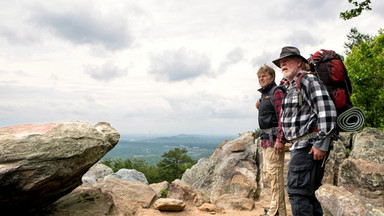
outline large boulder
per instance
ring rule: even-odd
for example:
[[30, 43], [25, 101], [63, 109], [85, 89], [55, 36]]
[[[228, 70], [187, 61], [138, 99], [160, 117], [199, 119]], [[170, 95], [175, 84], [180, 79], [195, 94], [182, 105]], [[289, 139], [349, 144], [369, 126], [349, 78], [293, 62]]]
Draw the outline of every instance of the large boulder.
[[367, 128], [355, 134], [353, 141], [353, 148], [349, 158], [343, 161], [344, 162], [340, 165], [339, 178], [339, 185], [344, 187], [349, 191], [358, 195], [362, 196], [371, 200], [372, 204], [382, 205], [384, 202], [384, 131], [374, 128]]
[[78, 216], [101, 215], [124, 215], [124, 212], [119, 211], [115, 204], [111, 195], [107, 193], [102, 192], [99, 188], [87, 187], [80, 186], [67, 195], [61, 198], [51, 205], [42, 211], [39, 212], [39, 215], [52, 216], [63, 216], [74, 215]]
[[171, 184], [169, 188], [167, 198], [171, 198], [185, 201], [190, 204], [195, 206], [199, 206], [206, 202], [209, 202], [209, 198], [205, 196], [200, 192], [194, 188], [182, 181], [178, 179], [175, 179]]
[[216, 199], [217, 199], [223, 195], [228, 194], [235, 196], [253, 199], [258, 197], [260, 192], [257, 175], [259, 169], [255, 160], [256, 158], [256, 149], [252, 132], [245, 132], [238, 138], [227, 142], [223, 142], [215, 151], [211, 157], [201, 159], [193, 166], [184, 173], [181, 180], [192, 187], [197, 190], [205, 196], [210, 198], [210, 202], [214, 203]]
[[156, 193], [157, 198], [165, 198], [167, 194], [168, 190], [170, 186], [170, 184], [166, 181], [162, 181], [164, 182], [154, 183], [149, 185], [152, 190]]
[[338, 187], [330, 184], [324, 184], [320, 189], [315, 192], [318, 199], [321, 202], [322, 206], [334, 216], [353, 215], [384, 215], [384, 207], [376, 207], [371, 204], [370, 200], [352, 193], [346, 190], [342, 187]]
[[109, 194], [113, 198], [114, 204], [120, 211], [125, 212], [126, 215], [132, 215], [140, 208], [149, 208], [156, 198], [156, 194], [147, 184], [140, 182], [129, 182], [125, 180], [118, 178], [106, 178], [103, 182], [99, 183], [94, 186], [96, 188], [100, 188], [102, 192]]
[[104, 177], [114, 173], [112, 169], [109, 167], [101, 163], [97, 163], [88, 170], [88, 172], [83, 175], [82, 180], [83, 184], [87, 184], [90, 185], [95, 184], [104, 180]]
[[119, 215], [136, 215], [140, 209], [149, 208], [156, 198], [156, 193], [147, 184], [140, 182], [131, 182], [118, 178], [106, 178], [106, 179], [93, 185], [83, 185], [77, 188], [69, 194], [61, 198], [53, 204], [48, 207], [41, 213], [48, 216], [58, 216], [77, 215], [81, 216], [96, 215], [108, 215], [112, 216]]
[[214, 203], [217, 206], [225, 209], [240, 210], [240, 211], [247, 210], [249, 211], [253, 209], [255, 204], [254, 200], [249, 198], [241, 197], [235, 195], [225, 194], [216, 199]]
[[124, 168], [119, 170], [115, 173], [110, 174], [105, 177], [105, 179], [110, 178], [120, 178], [126, 181], [133, 182], [141, 182], [147, 184], [148, 184], [148, 182], [144, 174], [134, 169], [126, 169]]
[[384, 192], [384, 131], [374, 128], [365, 128], [361, 131], [350, 133], [341, 133], [342, 139], [334, 143], [334, 147], [330, 154], [326, 167], [325, 175], [323, 179], [323, 184], [316, 194], [323, 207], [334, 215], [349, 215], [353, 214], [360, 215], [379, 215], [383, 214]]
[[353, 134], [352, 132], [340, 132], [340, 139], [336, 141], [333, 142], [333, 146], [332, 150], [330, 150], [329, 156], [326, 163], [324, 177], [322, 181], [323, 184], [329, 184], [338, 185], [338, 178], [340, 166], [345, 159], [349, 157], [348, 151], [351, 147], [352, 138]]
[[119, 133], [107, 123], [99, 123], [94, 126], [88, 123], [80, 122], [61, 122], [57, 123], [31, 124], [14, 126], [0, 128], [0, 208], [3, 211], [11, 210], [16, 214], [20, 211], [32, 213], [54, 202], [63, 196], [69, 193], [81, 184], [81, 179], [84, 174], [111, 149], [117, 144], [120, 137]]

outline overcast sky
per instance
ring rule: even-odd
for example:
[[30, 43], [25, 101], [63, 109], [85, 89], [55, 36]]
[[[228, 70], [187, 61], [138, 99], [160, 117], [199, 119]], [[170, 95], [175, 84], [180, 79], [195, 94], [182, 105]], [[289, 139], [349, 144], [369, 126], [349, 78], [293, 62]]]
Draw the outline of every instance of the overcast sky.
[[[366, 34], [376, 35], [384, 22], [384, 1], [372, 0], [372, 11], [364, 11], [362, 15], [349, 21], [340, 20], [339, 13], [352, 7], [347, 0], [325, 0], [321, 1], [293, 0], [268, 1], [248, 0], [148, 0], [137, 1], [125, 0], [98, 1], [84, 0], [0, 0], [0, 127], [19, 124], [67, 121], [83, 121], [95, 124], [100, 121], [107, 121], [122, 134], [138, 133], [149, 134], [220, 134], [233, 135], [258, 129], [255, 101], [260, 97], [256, 71], [264, 63], [269, 64], [278, 57], [282, 47], [286, 45], [297, 46], [305, 57], [321, 48], [332, 49], [343, 55], [348, 31], [353, 27]], [[277, 79], [281, 79], [281, 72], [276, 67]]]

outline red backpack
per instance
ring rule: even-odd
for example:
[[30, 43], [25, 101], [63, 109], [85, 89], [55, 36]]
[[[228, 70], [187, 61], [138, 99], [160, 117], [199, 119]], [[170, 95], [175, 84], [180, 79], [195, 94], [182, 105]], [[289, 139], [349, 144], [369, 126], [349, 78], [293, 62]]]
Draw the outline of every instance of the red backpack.
[[[327, 88], [328, 92], [335, 104], [337, 110], [337, 114], [339, 115], [346, 110], [353, 107], [350, 96], [352, 92], [352, 85], [350, 80], [348, 76], [347, 70], [341, 58], [335, 51], [331, 50], [327, 50], [321, 49], [313, 54], [308, 60], [310, 64], [311, 68], [311, 72], [320, 79]], [[301, 77], [299, 77], [297, 84], [300, 85]]]

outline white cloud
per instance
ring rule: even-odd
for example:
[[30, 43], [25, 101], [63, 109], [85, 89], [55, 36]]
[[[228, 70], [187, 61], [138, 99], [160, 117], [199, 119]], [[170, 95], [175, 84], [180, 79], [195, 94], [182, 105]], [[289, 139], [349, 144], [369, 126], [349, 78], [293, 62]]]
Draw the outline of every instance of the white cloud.
[[226, 56], [225, 60], [222, 62], [221, 63], [218, 70], [218, 73], [224, 73], [228, 68], [229, 67], [234, 64], [238, 63], [244, 59], [244, 51], [242, 48], [238, 47], [236, 47], [236, 48], [229, 52]]
[[84, 68], [84, 72], [89, 75], [93, 78], [97, 80], [104, 81], [109, 81], [126, 76], [128, 72], [127, 68], [122, 69], [113, 64], [113, 62], [106, 62], [100, 67], [101, 66], [89, 65], [85, 65]]
[[296, 46], [301, 45], [309, 46], [313, 47], [317, 46], [321, 44], [325, 41], [324, 38], [318, 38], [309, 31], [307, 30], [302, 29], [300, 30], [294, 30], [284, 38], [288, 45], [289, 44]]
[[184, 48], [181, 48], [177, 50], [169, 50], [165, 51], [161, 54], [156, 54], [151, 57], [151, 68], [149, 73], [155, 75], [157, 79], [165, 81], [176, 81], [189, 80], [193, 79], [202, 75], [208, 75], [210, 72], [210, 60], [206, 56], [195, 51]]
[[102, 44], [106, 49], [115, 50], [124, 49], [130, 46], [133, 42], [133, 37], [131, 33], [125, 16], [114, 14], [112, 10], [109, 14], [104, 14], [92, 7], [88, 7], [84, 8], [72, 8], [67, 11], [57, 10], [53, 11], [43, 8], [35, 12], [30, 20], [38, 27], [46, 28], [59, 37], [70, 41], [75, 44], [97, 44], [95, 45]]

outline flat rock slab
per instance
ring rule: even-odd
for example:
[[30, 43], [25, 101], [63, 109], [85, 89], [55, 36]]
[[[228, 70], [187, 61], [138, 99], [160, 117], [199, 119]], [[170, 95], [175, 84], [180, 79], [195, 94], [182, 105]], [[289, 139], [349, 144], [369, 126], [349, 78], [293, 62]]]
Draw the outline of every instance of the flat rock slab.
[[30, 124], [13, 126], [0, 128], [0, 209], [5, 210], [32, 212], [36, 211], [54, 202], [61, 197], [69, 193], [74, 189], [81, 184], [81, 177], [99, 160], [110, 150], [117, 144], [120, 137], [119, 133], [106, 122], [99, 123], [94, 126], [88, 123], [82, 122], [60, 122], [58, 123]]

